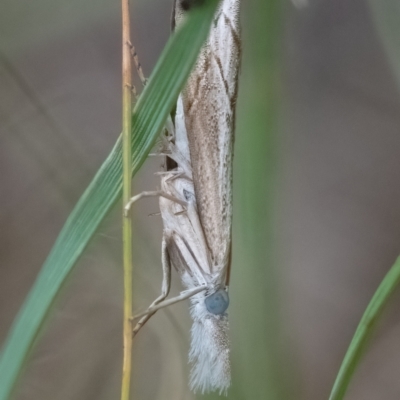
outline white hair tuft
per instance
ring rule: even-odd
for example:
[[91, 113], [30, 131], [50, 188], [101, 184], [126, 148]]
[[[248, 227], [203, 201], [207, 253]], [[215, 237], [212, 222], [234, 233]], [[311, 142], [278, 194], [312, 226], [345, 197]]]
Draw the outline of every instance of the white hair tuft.
[[193, 321], [191, 332], [191, 345], [189, 355], [189, 361], [192, 366], [190, 381], [190, 387], [194, 392], [198, 391], [203, 394], [212, 391], [217, 391], [221, 394], [226, 394], [231, 382], [230, 365], [229, 352], [230, 354], [230, 347], [228, 333], [229, 326], [227, 314], [217, 315], [211, 313], [207, 311], [204, 301], [205, 298], [204, 293], [200, 293], [191, 299], [192, 303], [191, 314]]

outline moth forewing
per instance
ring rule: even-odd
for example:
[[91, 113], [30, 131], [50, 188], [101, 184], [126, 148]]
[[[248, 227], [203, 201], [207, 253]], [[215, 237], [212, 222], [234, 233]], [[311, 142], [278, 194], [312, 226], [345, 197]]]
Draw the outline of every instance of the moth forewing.
[[160, 207], [165, 232], [171, 232], [169, 235], [188, 266], [180, 266], [174, 259], [170, 260], [177, 269], [181, 273], [188, 268], [197, 278], [197, 285], [209, 283], [205, 276], [210, 273], [206, 247], [203, 239], [196, 228], [198, 224], [196, 220], [198, 218], [193, 201], [190, 197], [190, 193], [193, 193], [193, 187], [192, 182], [188, 178], [173, 174], [165, 176], [162, 180], [162, 190], [177, 198], [187, 201], [187, 206], [185, 210], [178, 204], [165, 198], [160, 198]]
[[[223, 0], [218, 9], [207, 41], [200, 54], [196, 65], [182, 94], [185, 121], [188, 137], [194, 187], [197, 203], [198, 211], [212, 259], [212, 270], [216, 273], [222, 273], [229, 267], [231, 243], [232, 199], [232, 169], [235, 110], [240, 52], [239, 17], [239, 0]], [[175, 6], [176, 25], [184, 17], [185, 9], [194, 2], [177, 0]]]

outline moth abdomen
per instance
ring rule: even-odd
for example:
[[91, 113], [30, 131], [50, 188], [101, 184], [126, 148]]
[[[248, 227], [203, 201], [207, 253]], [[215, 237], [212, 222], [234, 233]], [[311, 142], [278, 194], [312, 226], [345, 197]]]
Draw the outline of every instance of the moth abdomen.
[[212, 391], [216, 391], [222, 394], [226, 394], [231, 382], [230, 371], [230, 359], [229, 361], [230, 347], [228, 334], [229, 326], [228, 319], [226, 314], [216, 315], [207, 310], [205, 304], [200, 295], [197, 299], [192, 299], [192, 303], [191, 314], [193, 319], [193, 323], [191, 331], [191, 346], [189, 354], [189, 361], [192, 366], [190, 378], [190, 387], [195, 392], [205, 393]]

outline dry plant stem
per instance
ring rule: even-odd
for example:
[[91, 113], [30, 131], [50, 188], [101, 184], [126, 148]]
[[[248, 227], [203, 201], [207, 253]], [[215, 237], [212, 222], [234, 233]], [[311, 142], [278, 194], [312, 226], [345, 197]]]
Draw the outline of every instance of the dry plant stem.
[[132, 105], [131, 46], [130, 35], [130, 27], [129, 0], [122, 0], [122, 63], [123, 119], [122, 128], [123, 146], [123, 257], [124, 279], [123, 344], [123, 364], [121, 394], [121, 400], [129, 400], [130, 396], [130, 385], [132, 365], [132, 326], [131, 322], [132, 310], [132, 302], [133, 296], [132, 291], [132, 224], [131, 215], [124, 212], [124, 205], [128, 203], [130, 199], [132, 190], [131, 183], [132, 168], [131, 163], [131, 127]]

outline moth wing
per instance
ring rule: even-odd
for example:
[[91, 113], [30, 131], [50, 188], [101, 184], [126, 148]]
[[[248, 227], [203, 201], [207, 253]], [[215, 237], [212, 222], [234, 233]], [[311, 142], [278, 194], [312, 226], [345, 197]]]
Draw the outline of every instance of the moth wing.
[[[235, 109], [240, 53], [239, 24], [239, 0], [223, 0], [219, 7], [207, 41], [200, 54], [196, 65], [182, 94], [183, 106], [191, 160], [193, 179], [198, 211], [212, 260], [212, 274], [218, 274], [228, 269], [230, 260], [232, 212], [232, 170], [235, 117]], [[177, 0], [175, 15], [179, 22], [184, 12]]]
[[168, 246], [171, 260], [182, 277], [186, 270], [191, 276], [195, 277], [194, 284], [198, 284], [209, 283], [210, 267], [209, 256], [204, 238], [204, 234], [202, 230], [194, 201], [195, 201], [193, 194], [194, 191], [192, 181], [184, 177], [166, 176], [162, 179], [162, 190], [177, 198], [188, 203], [186, 210], [179, 204], [166, 198], [160, 197], [159, 203], [165, 231], [170, 232], [174, 243]]

